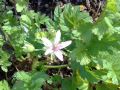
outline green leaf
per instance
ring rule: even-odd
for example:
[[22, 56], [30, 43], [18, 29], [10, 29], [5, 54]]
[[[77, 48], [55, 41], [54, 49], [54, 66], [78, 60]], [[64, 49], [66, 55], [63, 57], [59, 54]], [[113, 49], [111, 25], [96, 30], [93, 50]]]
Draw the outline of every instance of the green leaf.
[[17, 80], [14, 85], [13, 88], [13, 90], [22, 90], [20, 89], [25, 90], [41, 90], [41, 86], [44, 85], [45, 81], [49, 79], [47, 75], [45, 73], [41, 72], [33, 72], [29, 73], [22, 71], [21, 72], [17, 72], [14, 76]]
[[16, 0], [17, 4], [16, 2], [16, 8], [17, 12], [22, 12], [22, 10], [26, 8], [28, 0]]
[[59, 24], [60, 20], [60, 15], [61, 17], [62, 10], [60, 6], [58, 6], [55, 8], [54, 15], [54, 20], [56, 24]]
[[[45, 15], [40, 13], [34, 13], [36, 12], [33, 13], [32, 11], [29, 15], [29, 17], [33, 19], [34, 21], [35, 19], [35, 24], [39, 29], [39, 25], [44, 24], [48, 22], [49, 22], [49, 18]], [[34, 14], [33, 18], [30, 14]]]
[[62, 19], [60, 19], [61, 21], [60, 22], [62, 26], [62, 24], [67, 26], [68, 27], [70, 28], [68, 29], [75, 29], [75, 30], [79, 28], [81, 25], [81, 24], [86, 23], [92, 23], [92, 19], [87, 12], [80, 12], [80, 11], [79, 7], [75, 7], [70, 4], [66, 5], [65, 4], [65, 8], [63, 12], [63, 16], [62, 14], [60, 18]]
[[110, 27], [112, 30], [113, 27], [109, 18], [107, 17], [104, 18], [106, 23], [109, 29]]
[[90, 58], [86, 52], [85, 47], [85, 45], [81, 44], [79, 43], [81, 42], [79, 42], [76, 48], [72, 51], [71, 56], [72, 60], [75, 60], [81, 64], [79, 65], [85, 65], [89, 64], [91, 60], [90, 59]]
[[58, 75], [56, 75], [52, 77], [53, 84], [56, 84], [61, 82], [61, 77]]
[[78, 88], [78, 90], [88, 90], [88, 82], [85, 82], [81, 83], [81, 84]]
[[27, 15], [23, 15], [22, 14], [21, 19], [23, 22], [28, 24], [31, 25], [31, 20]]
[[63, 79], [62, 82], [62, 90], [76, 90], [77, 86], [76, 88], [75, 83], [73, 83], [72, 78], [66, 78], [68, 79]]
[[16, 81], [13, 87], [12, 86], [12, 90], [29, 90], [29, 87], [28, 89], [27, 84], [22, 81]]
[[45, 81], [49, 79], [48, 77], [49, 76], [42, 72], [37, 72], [33, 74], [31, 80], [30, 84], [31, 84], [30, 88], [34, 90], [38, 90], [42, 87], [41, 86], [45, 84]]
[[0, 56], [0, 61], [1, 69], [5, 72], [9, 71], [8, 70], [8, 68], [11, 64], [12, 63], [8, 61], [10, 60], [7, 59], [9, 59], [9, 55], [3, 51], [1, 49]]
[[117, 11], [117, 4], [116, 0], [107, 0], [107, 2], [106, 9], [110, 11], [115, 12]]
[[116, 0], [117, 5], [117, 9], [120, 13], [119, 7], [120, 9], [120, 2], [119, 4], [120, 0]]
[[24, 52], [28, 53], [31, 52], [35, 51], [35, 47], [30, 43], [25, 41], [24, 46], [22, 47]]
[[19, 13], [20, 12], [26, 7], [24, 7], [21, 5], [17, 3], [16, 5], [16, 9]]
[[120, 54], [119, 56], [120, 52], [115, 50], [113, 53], [105, 52], [100, 52], [98, 58], [97, 56], [97, 60], [101, 61], [102, 63], [101, 64], [99, 63], [103, 68], [108, 70], [108, 72], [106, 76], [106, 82], [112, 83], [111, 82], [114, 84], [117, 84], [117, 86], [120, 82], [120, 67], [119, 69], [120, 62], [119, 64], [120, 60]]
[[118, 86], [116, 85], [110, 84], [112, 83], [108, 83], [106, 84], [97, 84], [96, 86], [96, 90], [118, 90]]
[[[62, 80], [62, 90], [74, 90], [78, 89], [79, 90], [88, 90], [89, 84], [85, 79], [84, 81], [82, 77], [81, 79], [80, 73], [75, 70], [73, 76], [74, 77], [67, 78]], [[75, 73], [75, 71], [76, 71], [76, 72]]]
[[0, 81], [0, 90], [10, 90], [10, 88], [7, 81], [3, 80], [4, 81]]
[[74, 71], [73, 76], [73, 82], [78, 89], [81, 90], [88, 90], [89, 85], [88, 81], [82, 78], [80, 74], [79, 69], [78, 69]]
[[93, 34], [97, 35], [98, 36], [98, 40], [101, 40], [106, 33], [107, 31], [108, 33], [108, 27], [105, 21], [104, 22], [104, 18], [103, 20], [99, 22], [94, 25], [92, 30]]
[[31, 80], [31, 76], [26, 72], [22, 71], [15, 73], [14, 77], [18, 80], [20, 80], [24, 82], [29, 82]]
[[91, 70], [87, 67], [80, 66], [80, 70], [79, 71], [80, 73], [79, 74], [81, 77], [82, 78], [85, 80], [86, 80], [91, 83], [93, 84], [99, 82], [102, 78], [102, 76], [106, 75], [107, 72], [104, 70]]
[[8, 68], [4, 66], [1, 66], [1, 68], [4, 72], [8, 72]]

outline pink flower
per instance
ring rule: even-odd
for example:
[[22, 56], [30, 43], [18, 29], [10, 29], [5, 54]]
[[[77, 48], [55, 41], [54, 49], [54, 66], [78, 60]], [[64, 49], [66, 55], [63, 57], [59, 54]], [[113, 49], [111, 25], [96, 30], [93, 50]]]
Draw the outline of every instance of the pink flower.
[[46, 38], [42, 38], [43, 44], [45, 45], [46, 49], [45, 55], [52, 54], [54, 54], [59, 60], [63, 61], [63, 54], [61, 49], [62, 49], [70, 45], [72, 42], [71, 40], [63, 42], [60, 43], [61, 33], [60, 31], [61, 30], [57, 31], [56, 36], [53, 43], [48, 39]]

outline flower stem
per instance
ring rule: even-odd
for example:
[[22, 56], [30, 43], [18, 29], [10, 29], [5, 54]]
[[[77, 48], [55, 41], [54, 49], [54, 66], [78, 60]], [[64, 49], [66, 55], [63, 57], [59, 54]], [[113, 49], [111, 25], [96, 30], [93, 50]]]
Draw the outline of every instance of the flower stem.
[[68, 64], [64, 64], [66, 65], [44, 65], [44, 67], [49, 69], [53, 68], [56, 69], [68, 67]]
[[35, 51], [39, 51], [43, 49], [35, 49]]

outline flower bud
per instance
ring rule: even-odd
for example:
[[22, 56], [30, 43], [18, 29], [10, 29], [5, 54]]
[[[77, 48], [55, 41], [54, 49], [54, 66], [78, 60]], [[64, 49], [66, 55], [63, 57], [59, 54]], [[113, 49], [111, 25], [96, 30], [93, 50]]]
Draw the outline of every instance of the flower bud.
[[31, 52], [35, 51], [35, 49], [33, 45], [27, 42], [28, 43], [24, 43], [26, 44], [22, 47], [24, 52], [28, 53]]
[[37, 32], [36, 34], [35, 32], [36, 39], [41, 39], [42, 37], [46, 37], [46, 33], [44, 32]]

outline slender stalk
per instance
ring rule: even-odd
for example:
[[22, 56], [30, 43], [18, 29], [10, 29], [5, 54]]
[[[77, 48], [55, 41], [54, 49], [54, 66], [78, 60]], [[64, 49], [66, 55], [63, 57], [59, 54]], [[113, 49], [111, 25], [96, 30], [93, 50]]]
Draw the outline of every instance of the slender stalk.
[[64, 64], [66, 65], [44, 65], [44, 67], [49, 69], [53, 68], [56, 69], [68, 67], [68, 64]]
[[35, 49], [35, 51], [39, 51], [43, 49]]

